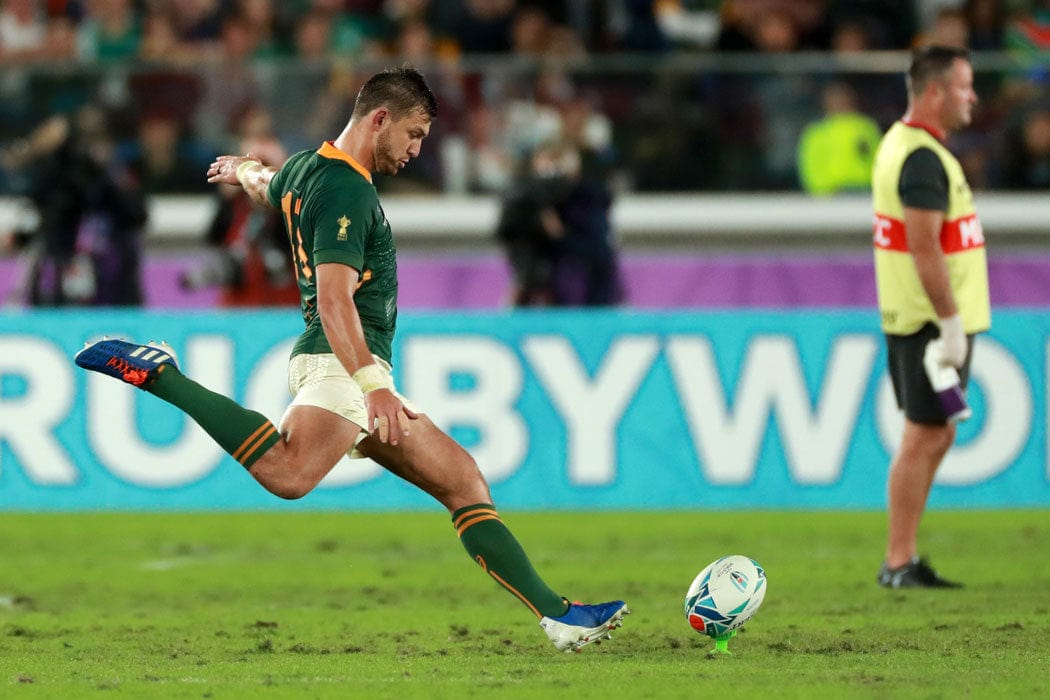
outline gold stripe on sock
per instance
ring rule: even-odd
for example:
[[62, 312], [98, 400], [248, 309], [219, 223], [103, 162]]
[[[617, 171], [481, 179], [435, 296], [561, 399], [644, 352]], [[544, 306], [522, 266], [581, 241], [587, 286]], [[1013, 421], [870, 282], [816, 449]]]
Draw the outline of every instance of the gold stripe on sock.
[[469, 519], [457, 528], [457, 535], [461, 537], [465, 531], [474, 525], [484, 521], [491, 520], [501, 521], [498, 515], [494, 513], [489, 514], [485, 513], [480, 513], [478, 517]]
[[275, 426], [269, 421], [267, 421], [248, 437], [232, 455], [235, 460], [243, 463], [242, 457], [246, 456], [246, 453], [256, 442], [259, 435], [265, 432], [269, 434], [276, 430]]
[[543, 617], [534, 605], [520, 592], [494, 572], [488, 571], [489, 574], [502, 586], [518, 598], [539, 618]]
[[497, 511], [491, 507], [485, 507], [481, 508], [472, 509], [460, 515], [454, 522], [454, 527], [458, 530], [465, 520], [474, 518], [476, 515], [487, 514], [498, 517]]
[[247, 466], [250, 461], [252, 461], [258, 451], [277, 431], [276, 427], [271, 426], [271, 429], [261, 436], [242, 458], [241, 464]]

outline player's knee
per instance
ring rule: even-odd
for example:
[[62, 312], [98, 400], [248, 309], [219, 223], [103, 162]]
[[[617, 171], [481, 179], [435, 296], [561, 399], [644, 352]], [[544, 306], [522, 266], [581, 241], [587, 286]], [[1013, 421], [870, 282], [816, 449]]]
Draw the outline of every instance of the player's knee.
[[474, 468], [471, 472], [462, 482], [459, 491], [463, 494], [470, 494], [469, 498], [478, 499], [474, 502], [482, 502], [491, 500], [490, 490], [488, 484], [481, 471], [474, 464]]
[[305, 475], [306, 470], [300, 465], [284, 460], [278, 467], [255, 474], [260, 483], [271, 493], [285, 500], [297, 500], [308, 494], [316, 484], [316, 480], [309, 478]]
[[297, 500], [302, 498], [312, 490], [313, 485], [296, 478], [286, 478], [277, 483], [272, 483], [267, 485], [268, 490], [275, 495], [286, 500]]
[[488, 488], [485, 478], [477, 463], [471, 455], [465, 455], [460, 466], [456, 471], [457, 477], [456, 481], [460, 486], [460, 488]]

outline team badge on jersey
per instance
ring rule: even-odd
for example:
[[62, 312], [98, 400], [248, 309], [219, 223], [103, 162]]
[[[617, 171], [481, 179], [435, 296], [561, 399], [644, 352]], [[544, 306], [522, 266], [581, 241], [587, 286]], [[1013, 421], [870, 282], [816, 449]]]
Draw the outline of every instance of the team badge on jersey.
[[351, 221], [345, 214], [336, 221], [339, 225], [339, 229], [337, 233], [337, 241], [347, 241], [347, 229], [351, 222]]

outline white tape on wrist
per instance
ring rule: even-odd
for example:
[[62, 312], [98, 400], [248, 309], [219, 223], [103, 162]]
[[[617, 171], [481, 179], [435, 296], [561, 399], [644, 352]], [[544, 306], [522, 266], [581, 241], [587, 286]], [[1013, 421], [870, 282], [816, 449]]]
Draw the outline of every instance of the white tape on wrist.
[[261, 163], [254, 160], [247, 160], [239, 165], [236, 171], [236, 178], [241, 185], [245, 187], [245, 178], [249, 172], [257, 167], [261, 167]]
[[387, 376], [377, 364], [371, 364], [361, 367], [351, 376], [365, 394], [378, 389], [388, 388]]

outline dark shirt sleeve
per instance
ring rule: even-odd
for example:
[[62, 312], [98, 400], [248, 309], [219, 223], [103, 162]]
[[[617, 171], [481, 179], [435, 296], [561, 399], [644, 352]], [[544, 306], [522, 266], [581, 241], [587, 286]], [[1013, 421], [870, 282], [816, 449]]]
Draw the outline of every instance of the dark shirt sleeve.
[[920, 209], [942, 211], [946, 211], [948, 207], [948, 181], [947, 174], [940, 159], [934, 151], [928, 148], [919, 148], [909, 155], [901, 169], [898, 191], [904, 206]]

